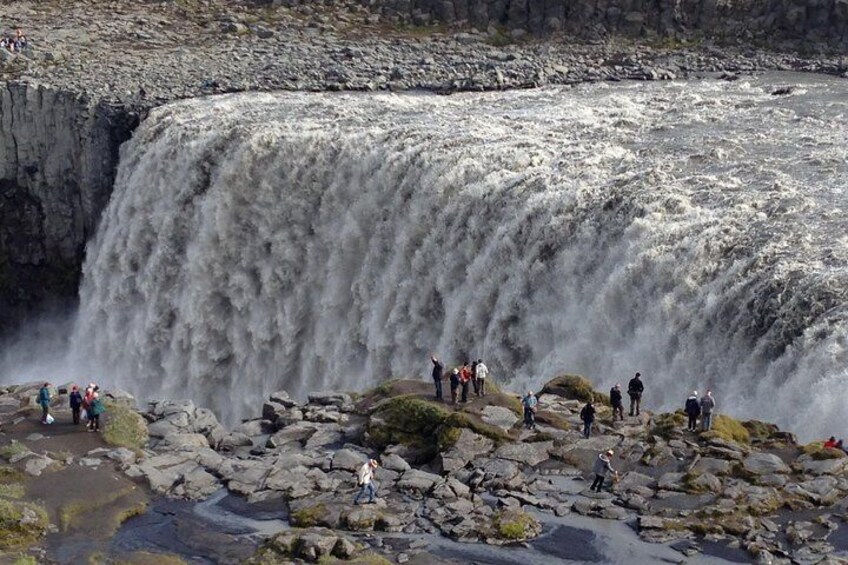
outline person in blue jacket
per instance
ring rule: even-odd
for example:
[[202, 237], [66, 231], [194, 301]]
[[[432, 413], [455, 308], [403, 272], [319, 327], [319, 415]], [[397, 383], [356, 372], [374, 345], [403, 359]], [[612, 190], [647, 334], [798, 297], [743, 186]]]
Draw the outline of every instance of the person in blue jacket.
[[47, 382], [45, 382], [39, 391], [38, 396], [38, 402], [42, 408], [42, 413], [41, 424], [48, 424], [49, 408], [51, 399], [50, 394], [49, 388], [50, 384]]

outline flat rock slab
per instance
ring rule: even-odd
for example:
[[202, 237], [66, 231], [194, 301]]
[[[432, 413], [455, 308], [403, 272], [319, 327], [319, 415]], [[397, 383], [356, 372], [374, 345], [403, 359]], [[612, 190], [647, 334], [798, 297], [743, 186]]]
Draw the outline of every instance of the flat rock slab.
[[495, 406], [485, 406], [482, 411], [482, 419], [485, 423], [499, 427], [506, 431], [510, 429], [519, 421], [519, 417], [514, 412], [507, 408]]
[[746, 457], [743, 461], [743, 466], [749, 472], [758, 475], [764, 475], [776, 473], [789, 473], [790, 469], [778, 456], [768, 453], [755, 453]]
[[495, 453], [495, 457], [505, 459], [532, 466], [535, 466], [549, 459], [549, 454], [553, 447], [553, 441], [545, 441], [547, 442], [526, 443], [506, 444], [497, 449]]

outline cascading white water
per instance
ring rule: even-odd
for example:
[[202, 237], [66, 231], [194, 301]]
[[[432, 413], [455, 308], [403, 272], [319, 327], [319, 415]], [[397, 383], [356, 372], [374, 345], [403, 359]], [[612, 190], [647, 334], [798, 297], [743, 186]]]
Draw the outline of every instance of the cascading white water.
[[186, 101], [155, 110], [124, 149], [113, 198], [88, 253], [69, 366], [114, 381], [143, 397], [188, 396], [229, 419], [257, 414], [262, 397], [281, 387], [297, 394], [320, 389], [363, 388], [391, 375], [427, 375], [430, 351], [453, 361], [483, 356], [496, 378], [536, 385], [559, 372], [582, 372], [606, 387], [641, 370], [646, 380], [648, 407], [678, 407], [691, 388], [713, 387], [721, 410], [778, 422], [806, 434], [825, 433], [845, 421], [846, 302], [848, 253], [842, 209], [848, 158], [848, 121], [842, 105], [848, 86], [834, 79], [803, 76], [804, 88], [787, 97], [769, 96], [777, 77], [747, 81], [599, 85], [479, 95], [244, 94]]

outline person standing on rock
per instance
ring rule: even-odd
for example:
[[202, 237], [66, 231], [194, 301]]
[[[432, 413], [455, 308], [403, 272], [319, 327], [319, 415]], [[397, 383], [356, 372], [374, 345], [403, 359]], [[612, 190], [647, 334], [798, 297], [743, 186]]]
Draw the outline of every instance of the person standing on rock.
[[522, 403], [524, 411], [524, 426], [529, 429], [536, 429], [535, 414], [537, 409], [538, 399], [530, 389], [522, 400]]
[[630, 417], [634, 416], [634, 407], [635, 409], [635, 415], [640, 415], [640, 407], [642, 395], [644, 391], [644, 385], [641, 379], [641, 374], [637, 372], [632, 380], [631, 379], [628, 385], [628, 394], [630, 398]]
[[617, 416], [623, 421], [623, 404], [620, 384], [616, 383], [610, 391], [610, 400], [613, 411], [613, 421], [615, 421]]
[[711, 429], [712, 415], [716, 405], [715, 401], [712, 396], [711, 390], [708, 389], [704, 397], [702, 397], [700, 401], [701, 421], [701, 426], [703, 431], [708, 431]]
[[580, 412], [581, 419], [584, 425], [583, 430], [583, 434], [585, 438], [589, 438], [591, 436], [592, 428], [595, 418], [596, 410], [591, 400], [589, 400]]
[[436, 400], [442, 400], [442, 378], [444, 369], [443, 365], [434, 354], [431, 358], [432, 364], [433, 362], [432, 376], [435, 388], [435, 396]]
[[460, 370], [460, 382], [462, 387], [461, 400], [463, 404], [468, 402], [469, 384], [472, 378], [471, 373], [468, 362], [466, 360]]
[[600, 453], [594, 464], [593, 471], [595, 475], [595, 478], [589, 490], [600, 493], [602, 491], [603, 485], [608, 474], [612, 473], [617, 476], [617, 473], [611, 465], [611, 459], [614, 454], [613, 450], [609, 450], [605, 453]]
[[72, 390], [69, 396], [69, 401], [74, 425], [78, 425], [80, 422], [80, 417], [83, 400], [82, 396], [79, 391], [79, 387], [76, 385], [72, 385]]
[[701, 412], [697, 391], [693, 391], [691, 395], [687, 398], [684, 409], [688, 417], [688, 430], [693, 432], [697, 430], [697, 422]]
[[454, 368], [450, 376], [450, 388], [452, 400], [451, 399], [451, 404], [455, 405], [457, 403], [458, 389], [460, 385], [459, 370], [458, 368]]
[[479, 396], [479, 391], [477, 373], [478, 361], [473, 361], [471, 365], [470, 376], [471, 374], [471, 383], [473, 387], [475, 396]]
[[48, 424], [49, 411], [49, 407], [51, 399], [50, 394], [49, 388], [50, 384], [46, 381], [39, 390], [38, 397], [38, 404], [40, 404], [42, 408], [42, 413], [41, 424]]
[[367, 492], [369, 497], [368, 503], [372, 505], [375, 501], [376, 491], [374, 480], [374, 473], [379, 464], [376, 460], [371, 459], [360, 467], [357, 476], [357, 484], [361, 488], [354, 501], [354, 505], [358, 505], [361, 497]]
[[485, 396], [485, 386], [489, 371], [486, 365], [484, 364], [482, 359], [478, 359], [477, 364], [476, 370], [477, 390], [478, 396]]

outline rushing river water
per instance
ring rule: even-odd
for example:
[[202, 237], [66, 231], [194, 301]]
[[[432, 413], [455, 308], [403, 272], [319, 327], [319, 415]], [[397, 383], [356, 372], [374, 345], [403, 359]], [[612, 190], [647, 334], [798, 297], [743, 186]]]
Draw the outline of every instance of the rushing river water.
[[[241, 94], [184, 101], [155, 110], [125, 146], [113, 197], [89, 249], [69, 353], [56, 371], [99, 376], [144, 397], [188, 396], [228, 419], [257, 414], [262, 397], [282, 387], [296, 394], [325, 388], [363, 388], [389, 376], [427, 375], [429, 353], [436, 352], [451, 362], [483, 356], [496, 379], [535, 385], [561, 371], [584, 373], [606, 387], [642, 371], [649, 408], [680, 407], [689, 390], [712, 387], [721, 412], [775, 421], [806, 436], [837, 433], [846, 419], [846, 295], [848, 287], [845, 205], [848, 167], [848, 81], [828, 77], [773, 74], [735, 81], [594, 84], [575, 87], [443, 97], [423, 94]], [[773, 96], [776, 87], [796, 85], [788, 96]]]

